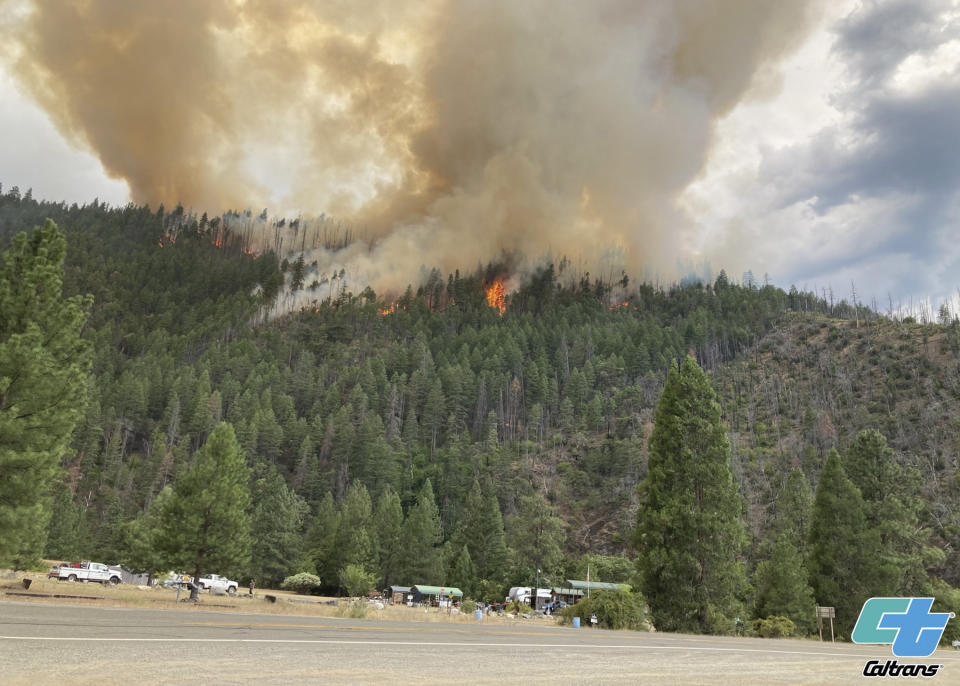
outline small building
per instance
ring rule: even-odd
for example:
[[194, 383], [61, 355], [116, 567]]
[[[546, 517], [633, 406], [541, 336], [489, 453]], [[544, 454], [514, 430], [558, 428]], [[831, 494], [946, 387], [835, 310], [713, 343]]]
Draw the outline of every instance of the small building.
[[459, 589], [454, 587], [425, 585], [419, 584], [411, 587], [411, 591], [414, 603], [423, 603], [431, 605], [445, 605], [451, 602], [459, 602], [463, 596], [463, 592]]
[[578, 601], [585, 595], [584, 591], [572, 588], [555, 587], [551, 589], [551, 603], [555, 604], [557, 601], [561, 601], [567, 605], [575, 604]]
[[406, 596], [411, 593], [411, 587], [392, 585], [390, 588], [390, 598], [392, 603], [397, 604], [406, 604]]

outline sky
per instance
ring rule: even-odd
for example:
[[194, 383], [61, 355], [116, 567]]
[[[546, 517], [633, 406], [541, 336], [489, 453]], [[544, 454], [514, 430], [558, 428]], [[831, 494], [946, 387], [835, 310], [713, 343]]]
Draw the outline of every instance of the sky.
[[[278, 212], [330, 213], [369, 228], [375, 246], [363, 259], [371, 281], [416, 279], [415, 267], [469, 268], [502, 252], [569, 254], [595, 266], [619, 260], [631, 271], [672, 277], [694, 264], [738, 278], [745, 269], [784, 288], [826, 289], [885, 310], [927, 299], [935, 306], [960, 294], [960, 7], [956, 0], [716, 1], [555, 3], [463, 2], [447, 3], [327, 3], [329, 11], [304, 0], [286, 14], [270, 11], [264, 1], [175, 2], [157, 16], [147, 3], [130, 0], [119, 13], [107, 2], [0, 0], [0, 31], [20, 37], [0, 49], [0, 184], [32, 189], [35, 197], [72, 202], [176, 202], [218, 212], [244, 202]], [[171, 36], [190, 38], [170, 55]]]

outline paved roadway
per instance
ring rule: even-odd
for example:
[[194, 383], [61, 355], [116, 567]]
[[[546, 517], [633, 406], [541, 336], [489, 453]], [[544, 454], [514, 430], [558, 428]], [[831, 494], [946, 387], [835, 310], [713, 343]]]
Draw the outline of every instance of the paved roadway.
[[[867, 658], [889, 659], [889, 647], [864, 647], [808, 641], [744, 639], [574, 629], [524, 621], [511, 625], [494, 624], [406, 622], [185, 610], [146, 610], [0, 601], [0, 682], [7, 686], [45, 683], [94, 684], [242, 684], [354, 684], [358, 683], [421, 684], [549, 683], [618, 684], [806, 684], [863, 683], [860, 673]], [[960, 653], [939, 650], [930, 660], [945, 665], [932, 683], [960, 684]]]

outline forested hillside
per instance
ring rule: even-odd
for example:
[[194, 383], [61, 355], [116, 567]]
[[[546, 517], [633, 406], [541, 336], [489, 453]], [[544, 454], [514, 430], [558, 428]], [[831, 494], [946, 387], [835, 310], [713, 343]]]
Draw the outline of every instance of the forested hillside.
[[917, 484], [924, 545], [943, 552], [923, 559], [925, 570], [957, 585], [957, 451], [960, 446], [960, 380], [958, 324], [946, 314], [942, 325], [898, 322], [805, 293], [731, 283], [723, 272], [713, 283], [660, 286], [574, 274], [566, 261], [541, 268], [505, 299], [502, 314], [485, 296], [506, 267], [488, 264], [471, 273], [439, 274], [401, 294], [332, 292], [312, 307], [266, 323], [262, 315], [283, 288], [303, 288], [302, 266], [271, 253], [253, 256], [231, 242], [219, 220], [142, 207], [70, 206], [37, 202], [15, 190], [0, 195], [0, 250], [15, 234], [53, 218], [67, 237], [64, 295], [91, 294], [94, 302], [83, 336], [95, 348], [89, 399], [57, 483], [44, 555], [53, 558], [92, 558], [150, 568], [151, 504], [184, 474], [218, 422], [230, 422], [251, 473], [253, 549], [250, 564], [232, 572], [274, 583], [298, 571], [316, 572], [331, 591], [339, 587], [345, 565], [359, 564], [380, 583], [458, 583], [474, 596], [498, 597], [510, 583], [530, 584], [537, 566], [555, 580], [582, 575], [588, 560], [609, 580], [634, 580], [631, 542], [656, 408], [669, 368], [692, 354], [707, 372], [720, 400], [750, 543], [743, 552], [747, 571], [770, 556], [778, 497], [795, 465], [814, 489], [831, 448], [846, 453], [861, 429], [878, 429]]

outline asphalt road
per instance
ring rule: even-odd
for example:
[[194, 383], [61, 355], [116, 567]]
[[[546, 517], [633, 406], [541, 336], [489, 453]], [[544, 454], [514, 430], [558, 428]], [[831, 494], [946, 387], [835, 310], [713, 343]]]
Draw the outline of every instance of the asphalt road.
[[[522, 621], [514, 626], [474, 623], [444, 624], [182, 610], [143, 610], [0, 601], [0, 682], [6, 685], [49, 683], [91, 684], [259, 684], [442, 684], [461, 683], [718, 684], [826, 684], [863, 683], [860, 673], [867, 659], [891, 659], [888, 646], [866, 647], [810, 641], [745, 639], [573, 629]], [[945, 665], [932, 683], [960, 684], [960, 653], [940, 650], [927, 661]]]

